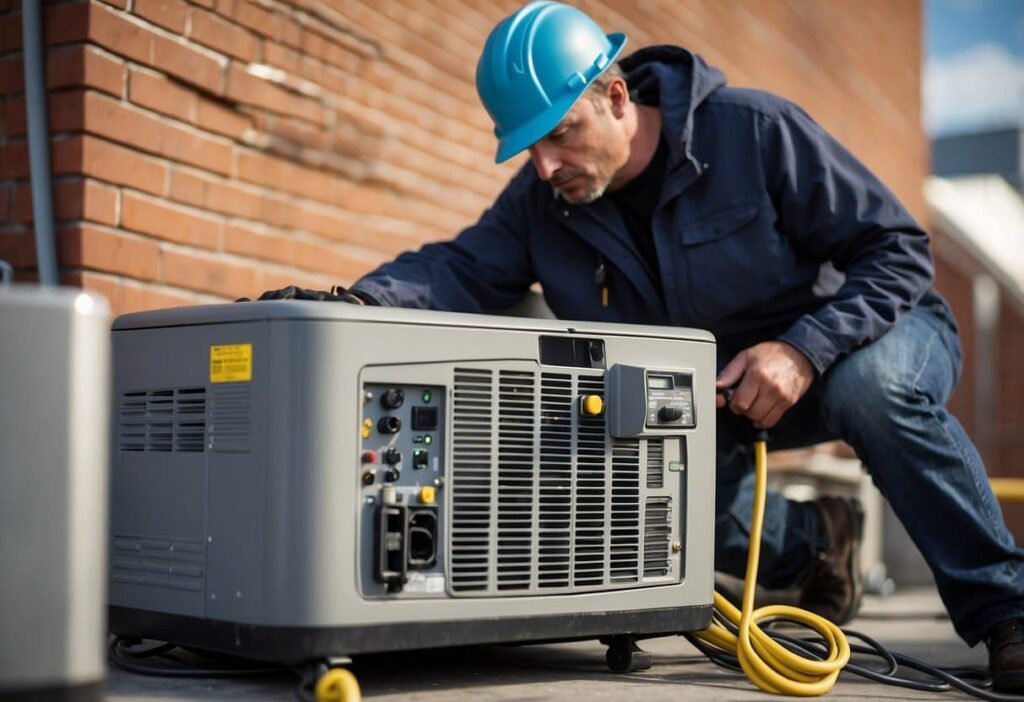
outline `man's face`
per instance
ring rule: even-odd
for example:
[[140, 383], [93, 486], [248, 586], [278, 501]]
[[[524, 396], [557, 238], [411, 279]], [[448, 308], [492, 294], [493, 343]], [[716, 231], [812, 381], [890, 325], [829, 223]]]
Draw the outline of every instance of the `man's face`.
[[566, 201], [575, 204], [587, 204], [600, 198], [612, 183], [616, 174], [629, 160], [629, 142], [615, 116], [606, 96], [587, 96], [581, 98], [560, 123], [542, 139], [529, 148], [529, 154], [539, 176], [542, 180], [551, 184]]

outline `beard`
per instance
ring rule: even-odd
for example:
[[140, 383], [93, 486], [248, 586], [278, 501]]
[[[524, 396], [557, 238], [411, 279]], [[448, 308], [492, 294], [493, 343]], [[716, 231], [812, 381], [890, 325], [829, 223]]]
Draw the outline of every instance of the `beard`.
[[[559, 174], [550, 182], [558, 196], [571, 204], [580, 205], [590, 204], [604, 195], [611, 181], [611, 177], [604, 177], [599, 174], [592, 174], [580, 169], [575, 169]], [[579, 183], [574, 183], [575, 187], [568, 191], [560, 187], [577, 178]]]

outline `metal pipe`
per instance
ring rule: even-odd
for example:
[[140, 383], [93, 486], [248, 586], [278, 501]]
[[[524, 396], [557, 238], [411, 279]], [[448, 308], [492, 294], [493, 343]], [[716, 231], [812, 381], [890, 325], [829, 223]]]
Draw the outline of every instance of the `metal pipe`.
[[14, 270], [11, 264], [5, 260], [0, 260], [0, 285], [8, 285], [14, 281]]
[[47, 101], [44, 65], [41, 0], [24, 0], [22, 8], [23, 54], [26, 112], [28, 135], [31, 185], [34, 224], [39, 280], [41, 284], [54, 286], [59, 285], [52, 199]]

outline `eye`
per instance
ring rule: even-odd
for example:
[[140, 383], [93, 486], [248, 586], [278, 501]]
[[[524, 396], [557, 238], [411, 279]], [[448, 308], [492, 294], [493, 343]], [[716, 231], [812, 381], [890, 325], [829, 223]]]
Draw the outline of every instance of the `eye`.
[[548, 134], [550, 138], [555, 141], [560, 141], [565, 139], [569, 135], [572, 130], [574, 125], [560, 125]]

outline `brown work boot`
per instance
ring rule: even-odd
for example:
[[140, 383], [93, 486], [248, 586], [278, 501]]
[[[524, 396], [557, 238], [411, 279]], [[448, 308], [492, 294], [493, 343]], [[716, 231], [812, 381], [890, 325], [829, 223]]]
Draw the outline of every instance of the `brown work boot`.
[[1024, 619], [1010, 619], [992, 627], [985, 639], [989, 652], [989, 664], [993, 679], [993, 687], [1000, 692], [1017, 693], [1024, 692]]
[[826, 496], [809, 503], [818, 511], [829, 538], [829, 548], [818, 555], [818, 560], [812, 564], [800, 596], [799, 607], [820, 615], [838, 625], [843, 625], [852, 620], [859, 610], [863, 594], [862, 574], [860, 570], [859, 554], [863, 531], [864, 516], [860, 501], [855, 498], [845, 498]]

